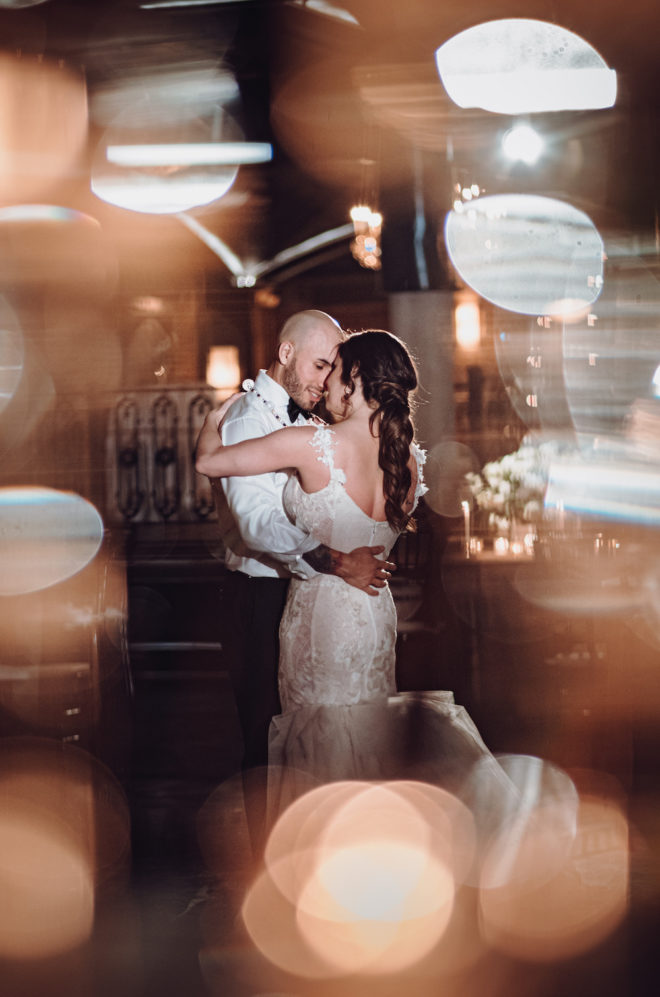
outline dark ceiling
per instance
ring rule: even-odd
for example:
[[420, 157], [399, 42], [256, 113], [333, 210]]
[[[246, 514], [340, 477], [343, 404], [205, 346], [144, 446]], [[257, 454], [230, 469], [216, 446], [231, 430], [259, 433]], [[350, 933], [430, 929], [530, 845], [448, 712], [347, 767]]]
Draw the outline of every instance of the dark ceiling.
[[[491, 190], [514, 187], [570, 197], [603, 225], [652, 235], [656, 226], [657, 124], [660, 78], [657, 42], [660, 26], [658, 0], [530, 0], [451, 2], [432, 0], [337, 0], [336, 6], [353, 15], [359, 26], [284, 0], [243, 0], [203, 4], [196, 0], [173, 7], [132, 0], [47, 0], [17, 9], [0, 9], [0, 39], [5, 52], [60, 61], [85, 73], [90, 109], [89, 146], [73, 172], [43, 196], [96, 217], [117, 251], [124, 274], [173, 278], [195, 267], [230, 285], [232, 277], [219, 258], [174, 217], [155, 217], [111, 207], [89, 192], [89, 175], [95, 147], [107, 126], [109, 113], [151, 89], [162, 74], [227, 71], [239, 85], [226, 106], [250, 140], [273, 143], [273, 162], [241, 168], [236, 182], [225, 198], [189, 213], [242, 259], [266, 260], [302, 240], [347, 223], [349, 206], [363, 199], [384, 211], [384, 277], [387, 288], [415, 287], [408, 251], [415, 197], [422, 200], [432, 244], [438, 224], [451, 203], [451, 182], [461, 170]], [[483, 20], [514, 15], [553, 21], [585, 37], [619, 74], [618, 106], [605, 112], [542, 116], [544, 129], [555, 136], [557, 151], [544, 172], [502, 175], [492, 167], [492, 145], [503, 124], [499, 116], [458, 110], [448, 99], [435, 71], [434, 50], [453, 34]], [[340, 268], [356, 268], [344, 242], [317, 257]], [[580, 169], [569, 167], [565, 149], [570, 141], [581, 143]], [[436, 281], [442, 283], [444, 268], [439, 259]]]

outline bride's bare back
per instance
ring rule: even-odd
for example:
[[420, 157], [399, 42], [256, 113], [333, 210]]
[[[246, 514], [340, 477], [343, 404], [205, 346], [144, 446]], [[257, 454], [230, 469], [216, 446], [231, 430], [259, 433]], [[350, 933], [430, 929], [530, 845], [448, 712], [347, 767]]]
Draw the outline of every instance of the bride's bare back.
[[[336, 466], [341, 468], [345, 476], [345, 489], [348, 495], [365, 514], [376, 521], [386, 520], [383, 472], [379, 465], [379, 439], [370, 431], [367, 423], [352, 419], [348, 419], [332, 427]], [[316, 458], [308, 461], [297, 471], [303, 490], [310, 494], [318, 491], [327, 485], [329, 478], [329, 469]], [[409, 461], [412, 480], [407, 512], [411, 509], [417, 481], [417, 466], [412, 454]]]

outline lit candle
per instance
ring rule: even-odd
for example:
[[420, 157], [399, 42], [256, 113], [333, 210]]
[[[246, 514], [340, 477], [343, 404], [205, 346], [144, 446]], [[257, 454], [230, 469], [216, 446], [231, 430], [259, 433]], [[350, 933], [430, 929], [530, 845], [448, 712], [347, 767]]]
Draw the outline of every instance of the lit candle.
[[463, 512], [464, 526], [464, 534], [465, 552], [469, 557], [470, 549], [470, 503], [465, 500], [461, 502], [461, 507]]
[[495, 538], [493, 548], [496, 555], [502, 556], [507, 554], [509, 549], [509, 543], [508, 538], [500, 536]]

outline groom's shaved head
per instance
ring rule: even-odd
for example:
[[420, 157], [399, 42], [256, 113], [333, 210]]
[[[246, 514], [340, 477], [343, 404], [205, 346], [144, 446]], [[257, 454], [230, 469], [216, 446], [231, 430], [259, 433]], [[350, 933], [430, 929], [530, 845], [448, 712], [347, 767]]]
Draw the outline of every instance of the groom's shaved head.
[[296, 347], [300, 347], [310, 336], [324, 333], [336, 338], [339, 343], [345, 336], [338, 322], [328, 314], [320, 310], [310, 309], [295, 313], [285, 322], [280, 332], [278, 339], [279, 344], [290, 342]]
[[280, 333], [276, 356], [267, 373], [274, 378], [303, 409], [312, 410], [322, 398], [327, 377], [333, 366], [338, 344], [346, 338], [339, 324], [328, 314], [320, 310], [310, 309], [296, 313], [286, 321]]

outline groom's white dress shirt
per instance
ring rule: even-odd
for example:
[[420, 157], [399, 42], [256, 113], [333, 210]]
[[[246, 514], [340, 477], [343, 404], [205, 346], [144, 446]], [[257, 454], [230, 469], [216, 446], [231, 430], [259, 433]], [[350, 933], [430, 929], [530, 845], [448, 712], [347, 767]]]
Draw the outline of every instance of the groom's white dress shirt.
[[[253, 476], [226, 478], [214, 488], [221, 535], [226, 548], [225, 562], [227, 567], [255, 577], [311, 577], [317, 573], [302, 559], [304, 554], [318, 546], [318, 542], [292, 524], [285, 513], [282, 503], [282, 493], [289, 473], [277, 471]], [[232, 405], [221, 427], [222, 442], [226, 445], [265, 435], [283, 427], [274, 413], [282, 419], [285, 425], [290, 425], [287, 410], [289, 397], [286, 391], [262, 369], [254, 382], [255, 392], [248, 392]], [[304, 417], [299, 416], [295, 425], [306, 425]]]

